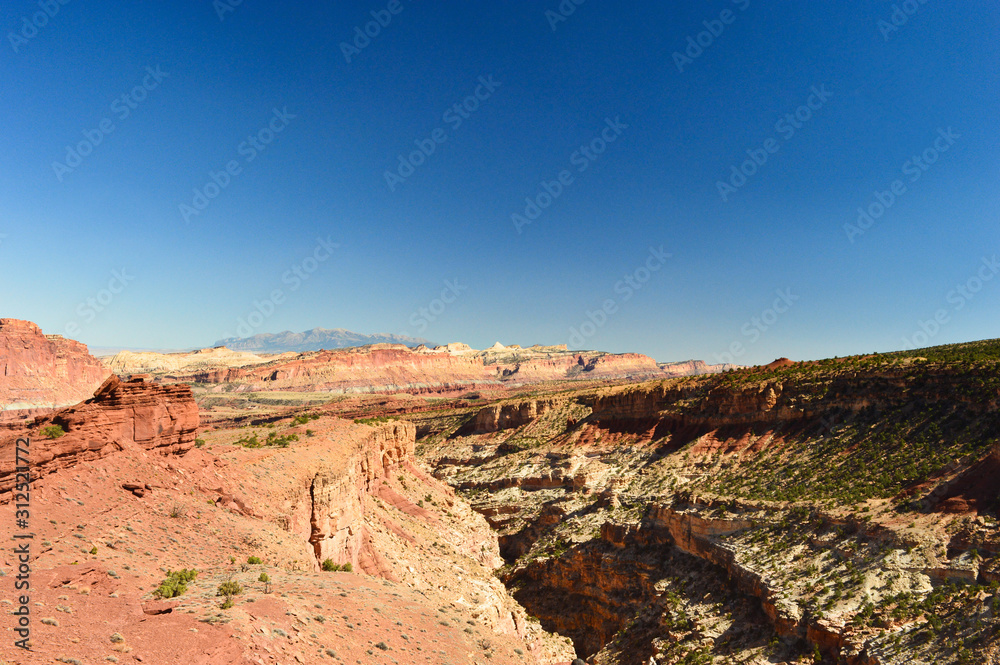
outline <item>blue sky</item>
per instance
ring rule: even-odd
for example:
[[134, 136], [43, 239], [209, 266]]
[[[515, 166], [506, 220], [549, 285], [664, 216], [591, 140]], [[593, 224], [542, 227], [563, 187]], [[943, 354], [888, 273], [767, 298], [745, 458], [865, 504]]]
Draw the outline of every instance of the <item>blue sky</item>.
[[[12, 0], [0, 12], [0, 118], [0, 316], [28, 319], [92, 345], [167, 348], [203, 346], [230, 335], [323, 327], [417, 335], [439, 342], [550, 344], [646, 353], [662, 361], [698, 358], [755, 364], [780, 356], [810, 358], [903, 348], [907, 339], [932, 344], [1000, 336], [1000, 284], [992, 258], [1000, 252], [1000, 83], [1000, 12], [994, 2], [901, 4], [883, 2], [825, 3], [737, 1], [644, 3], [560, 2], [348, 2], [295, 6], [248, 0], [165, 3], [53, 2], [48, 17], [39, 2]], [[858, 207], [878, 213], [882, 215], [858, 227]]]

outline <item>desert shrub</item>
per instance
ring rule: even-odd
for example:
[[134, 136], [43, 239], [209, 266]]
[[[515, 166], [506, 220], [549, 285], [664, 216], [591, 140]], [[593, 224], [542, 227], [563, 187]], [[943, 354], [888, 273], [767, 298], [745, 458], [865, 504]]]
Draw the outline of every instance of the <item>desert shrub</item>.
[[187, 583], [193, 581], [198, 574], [196, 570], [183, 569], [179, 571], [168, 571], [166, 578], [152, 594], [158, 598], [166, 599], [182, 595], [187, 589]]
[[50, 439], [55, 439], [63, 436], [66, 432], [63, 427], [57, 424], [54, 424], [43, 427], [40, 431], [42, 435]]
[[217, 596], [232, 596], [241, 594], [243, 592], [243, 588], [236, 580], [228, 580], [220, 584], [217, 590]]
[[327, 558], [322, 562], [321, 566], [323, 571], [331, 572], [335, 572], [341, 569], [338, 564], [334, 563], [332, 559]]
[[251, 556], [247, 558], [247, 563], [252, 565], [259, 564], [263, 563], [263, 562], [259, 557], [255, 556]]
[[270, 581], [270, 579], [267, 573], [266, 572], [262, 572], [259, 577], [258, 580], [261, 582], [266, 583]]

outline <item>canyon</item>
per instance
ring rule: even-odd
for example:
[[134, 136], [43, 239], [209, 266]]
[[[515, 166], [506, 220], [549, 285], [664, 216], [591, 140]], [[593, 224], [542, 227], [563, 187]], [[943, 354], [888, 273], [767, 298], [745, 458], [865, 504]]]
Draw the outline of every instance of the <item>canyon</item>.
[[[561, 347], [409, 348], [391, 345], [269, 356], [215, 349], [185, 354], [117, 355], [78, 405], [29, 411], [0, 430], [0, 519], [12, 521], [12, 454], [17, 437], [31, 439], [33, 525], [37, 541], [34, 640], [40, 657], [91, 660], [138, 657], [144, 662], [568, 663], [577, 657], [593, 665], [701, 663], [817, 663], [863, 665], [1000, 662], [1000, 342], [993, 340], [914, 351], [742, 368], [658, 363], [638, 354], [575, 353]], [[199, 571], [180, 596], [158, 599], [153, 592], [172, 570]], [[216, 590], [229, 581], [243, 587], [227, 608]], [[0, 554], [0, 573], [12, 574], [14, 559]], [[20, 662], [5, 642], [0, 658]]]

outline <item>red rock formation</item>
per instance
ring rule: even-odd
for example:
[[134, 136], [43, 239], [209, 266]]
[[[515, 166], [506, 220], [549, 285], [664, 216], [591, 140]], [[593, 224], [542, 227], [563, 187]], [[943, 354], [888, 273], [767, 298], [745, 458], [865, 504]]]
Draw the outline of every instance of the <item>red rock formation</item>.
[[0, 376], [4, 377], [0, 385], [0, 412], [58, 407], [76, 403], [90, 395], [110, 373], [97, 359], [90, 355], [84, 344], [55, 335], [43, 335], [41, 329], [32, 322], [5, 318], [0, 320]]
[[[14, 465], [5, 463], [14, 458], [14, 443], [18, 437], [30, 437], [31, 474], [37, 478], [86, 460], [98, 459], [118, 450], [125, 450], [134, 446], [163, 455], [182, 452], [193, 446], [198, 425], [198, 410], [189, 386], [180, 384], [165, 386], [145, 382], [140, 379], [124, 383], [112, 375], [96, 391], [93, 398], [69, 408], [36, 419], [30, 428], [17, 431], [7, 436], [0, 445], [0, 492], [10, 489], [14, 480]], [[56, 438], [49, 438], [40, 432], [52, 424], [61, 427], [66, 433]]]
[[516, 428], [531, 422], [541, 415], [552, 409], [555, 404], [555, 400], [529, 400], [523, 402], [491, 405], [480, 410], [469, 424], [458, 434], [495, 432], [504, 429]]
[[640, 354], [611, 354], [600, 352], [573, 353], [559, 347], [505, 348], [501, 350], [474, 351], [463, 345], [451, 345], [443, 350], [411, 349], [401, 345], [379, 344], [371, 346], [306, 353], [291, 359], [284, 357], [266, 363], [236, 367], [196, 368], [189, 365], [176, 367], [176, 358], [164, 356], [163, 367], [169, 379], [188, 382], [237, 384], [239, 390], [253, 391], [260, 390], [319, 391], [347, 393], [405, 392], [412, 393], [449, 393], [481, 388], [520, 386], [552, 381], [581, 380], [654, 379], [717, 371], [720, 366], [710, 367], [699, 361], [660, 366], [654, 359]]

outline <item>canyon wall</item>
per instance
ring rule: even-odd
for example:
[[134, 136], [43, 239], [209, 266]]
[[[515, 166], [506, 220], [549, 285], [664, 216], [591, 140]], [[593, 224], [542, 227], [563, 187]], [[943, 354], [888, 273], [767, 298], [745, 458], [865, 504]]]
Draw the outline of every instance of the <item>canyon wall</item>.
[[390, 344], [379, 345], [296, 354], [265, 358], [218, 349], [207, 350], [193, 354], [135, 354], [122, 352], [108, 362], [117, 373], [152, 372], [166, 380], [196, 383], [229, 384], [237, 391], [281, 391], [351, 393], [403, 392], [414, 393], [454, 393], [481, 388], [504, 388], [570, 380], [634, 380], [664, 378], [719, 371], [721, 366], [709, 366], [700, 361], [661, 365], [651, 358], [640, 354], [612, 354], [600, 352], [571, 352], [562, 347], [507, 347], [477, 351], [461, 343], [431, 349]]
[[97, 359], [90, 355], [84, 344], [55, 335], [44, 335], [39, 327], [32, 322], [0, 317], [0, 421], [10, 421], [27, 413], [70, 405], [88, 397], [110, 373]]

